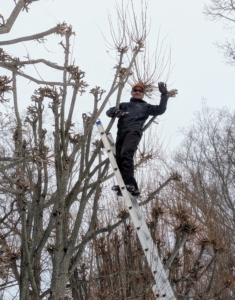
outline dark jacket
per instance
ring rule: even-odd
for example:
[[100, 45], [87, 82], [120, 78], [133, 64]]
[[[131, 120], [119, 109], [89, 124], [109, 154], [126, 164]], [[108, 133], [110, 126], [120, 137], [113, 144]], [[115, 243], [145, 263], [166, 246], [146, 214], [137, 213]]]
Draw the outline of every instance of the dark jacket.
[[[120, 103], [119, 108], [121, 110], [129, 113], [119, 118], [117, 126], [118, 128], [118, 135], [124, 132], [131, 131], [138, 131], [142, 136], [142, 131], [145, 122], [149, 116], [157, 116], [162, 114], [166, 111], [167, 103], [168, 98], [167, 95], [161, 95], [160, 105], [153, 105], [149, 104], [143, 100], [140, 100], [135, 98], [131, 98], [129, 102], [124, 102]], [[110, 117], [115, 117], [115, 112], [116, 108], [112, 106], [105, 114]]]

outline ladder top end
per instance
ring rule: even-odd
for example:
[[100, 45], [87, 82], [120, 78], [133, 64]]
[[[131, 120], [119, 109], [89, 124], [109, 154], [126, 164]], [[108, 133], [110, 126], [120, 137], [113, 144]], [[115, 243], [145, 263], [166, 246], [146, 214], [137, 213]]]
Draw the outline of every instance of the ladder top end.
[[97, 126], [101, 124], [101, 121], [97, 121], [96, 124]]

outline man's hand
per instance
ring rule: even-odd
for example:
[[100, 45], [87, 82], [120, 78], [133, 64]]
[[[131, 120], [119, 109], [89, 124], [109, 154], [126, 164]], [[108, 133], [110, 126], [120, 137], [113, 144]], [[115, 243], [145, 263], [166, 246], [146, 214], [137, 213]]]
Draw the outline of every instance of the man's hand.
[[162, 95], [164, 95], [168, 94], [167, 86], [166, 83], [162, 82], [159, 82], [158, 85], [159, 90]]
[[115, 117], [120, 118], [128, 113], [129, 112], [125, 112], [121, 110], [117, 109], [115, 111]]

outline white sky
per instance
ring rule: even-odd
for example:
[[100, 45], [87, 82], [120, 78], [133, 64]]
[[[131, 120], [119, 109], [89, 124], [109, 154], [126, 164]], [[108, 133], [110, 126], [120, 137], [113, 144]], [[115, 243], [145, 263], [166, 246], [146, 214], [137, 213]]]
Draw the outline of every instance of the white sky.
[[[224, 106], [233, 108], [235, 99], [235, 68], [225, 65], [223, 55], [219, 53], [213, 43], [217, 41], [223, 41], [227, 38], [232, 38], [232, 33], [224, 30], [222, 23], [218, 23], [206, 21], [202, 12], [204, 3], [210, 1], [206, 0], [149, 0], [149, 15], [152, 21], [150, 40], [154, 47], [160, 27], [162, 37], [167, 35], [166, 42], [171, 46], [173, 71], [169, 82], [171, 88], [176, 88], [180, 91], [178, 97], [170, 100], [165, 114], [159, 118], [162, 129], [162, 137], [168, 145], [169, 149], [173, 149], [180, 142], [179, 128], [186, 127], [190, 125], [194, 112], [200, 109], [203, 98], [207, 99], [208, 106], [220, 108]], [[22, 12], [8, 35], [1, 35], [0, 39], [5, 40], [29, 35], [47, 30], [59, 23], [65, 21], [73, 26], [76, 36], [74, 40], [74, 57], [78, 66], [87, 73], [86, 79], [91, 88], [98, 84], [103, 88], [107, 89], [112, 78], [114, 62], [108, 56], [106, 47], [99, 28], [105, 33], [109, 34], [107, 15], [107, 9], [113, 14], [116, 1], [112, 0], [41, 0], [30, 5], [30, 14]], [[56, 62], [61, 58], [63, 53], [47, 53], [43, 46], [33, 42], [34, 47], [32, 51], [28, 43], [20, 44], [16, 46], [4, 46], [5, 51], [18, 56], [26, 55], [26, 46], [32, 58], [41, 58], [45, 53], [49, 56], [51, 61]], [[36, 86], [22, 79], [22, 87], [19, 91], [19, 97], [21, 101], [21, 109], [25, 108], [30, 102], [30, 96]], [[7, 19], [13, 7], [13, 0], [0, 0], [1, 9], [0, 13]], [[92, 103], [92, 96], [88, 92], [82, 99], [78, 115], [89, 110], [88, 106]], [[123, 101], [129, 101], [129, 93], [124, 92]], [[107, 119], [104, 115], [101, 119], [105, 125]], [[134, 0], [135, 4], [139, 6], [140, 0]], [[61, 38], [54, 38], [55, 43], [59, 42]], [[4, 74], [11, 76], [10, 72], [4, 71]], [[54, 79], [51, 72], [50, 80]], [[50, 51], [50, 46], [46, 45]]]
[[[173, 71], [169, 81], [169, 87], [179, 89], [179, 95], [174, 99], [170, 99], [166, 113], [159, 118], [161, 127], [163, 125], [162, 136], [172, 150], [180, 141], [179, 129], [190, 125], [194, 112], [200, 109], [203, 98], [207, 99], [208, 105], [214, 107], [234, 107], [235, 86], [234, 82], [235, 68], [225, 65], [223, 57], [213, 43], [232, 37], [232, 33], [222, 29], [224, 24], [207, 21], [202, 13], [204, 3], [210, 1], [198, 0], [149, 0], [149, 16], [151, 20], [151, 32], [148, 40], [154, 47], [160, 27], [162, 37], [167, 36], [166, 43], [171, 47]], [[109, 57], [106, 51], [107, 49], [99, 28], [106, 34], [109, 34], [107, 11], [113, 14], [116, 1], [110, 0], [50, 0], [41, 0], [31, 5], [29, 14], [21, 13], [10, 34], [0, 36], [1, 40], [9, 39], [41, 32], [55, 26], [59, 22], [65, 21], [73, 26], [76, 36], [74, 40], [74, 50], [73, 55], [77, 65], [86, 73], [86, 79], [91, 88], [97, 85], [107, 89], [112, 78], [114, 62]], [[19, 95], [22, 101], [22, 107], [26, 106], [35, 87], [24, 80]], [[13, 0], [1, 0], [1, 13], [7, 18], [13, 6]], [[33, 41], [35, 48], [30, 53], [32, 58], [40, 58], [45, 48]], [[85, 106], [93, 101], [91, 96], [88, 92], [81, 103], [82, 108], [79, 112], [79, 116], [90, 109]], [[26, 47], [30, 50], [28, 43], [17, 45], [14, 49], [15, 56], [26, 55]], [[57, 61], [62, 53], [50, 53], [51, 61]], [[12, 55], [13, 46], [7, 46], [3, 48]], [[126, 91], [122, 101], [128, 101], [130, 97]], [[141, 0], [134, 0], [137, 7]], [[106, 124], [105, 115], [102, 120]], [[61, 40], [54, 38], [57, 43]]]

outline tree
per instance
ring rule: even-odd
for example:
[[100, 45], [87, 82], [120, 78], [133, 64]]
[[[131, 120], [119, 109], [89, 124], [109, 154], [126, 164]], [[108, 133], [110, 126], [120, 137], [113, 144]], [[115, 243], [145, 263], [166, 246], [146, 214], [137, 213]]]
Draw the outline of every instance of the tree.
[[183, 131], [185, 137], [174, 157], [175, 162], [178, 170], [182, 175], [184, 182], [179, 183], [179, 189], [184, 201], [192, 207], [192, 211], [197, 215], [197, 220], [206, 228], [207, 234], [207, 238], [202, 237], [200, 244], [205, 246], [210, 242], [214, 254], [207, 252], [207, 259], [214, 256], [214, 267], [211, 266], [210, 282], [204, 282], [200, 289], [200, 293], [209, 297], [217, 297], [219, 299], [233, 299], [235, 290], [234, 288], [235, 278], [233, 265], [234, 265], [234, 194], [234, 143], [235, 139], [234, 135], [235, 113], [226, 109], [211, 109], [204, 105], [200, 111], [196, 113], [194, 124]]
[[[233, 30], [234, 26], [235, 26], [234, 21], [235, 23], [235, 5], [233, 0], [211, 0], [209, 5], [205, 5], [204, 12], [204, 13], [209, 20], [218, 21], [222, 21], [226, 29]], [[228, 64], [233, 65], [235, 64], [235, 42], [233, 38], [231, 41], [227, 40], [223, 43], [221, 43], [217, 44], [218, 47], [224, 54]]]
[[[33, 58], [28, 54], [26, 58], [16, 57], [0, 48], [0, 69], [9, 71], [12, 76], [0, 76], [0, 100], [3, 107], [1, 118], [1, 156], [0, 177], [1, 249], [1, 289], [6, 290], [14, 286], [19, 288], [19, 299], [65, 299], [67, 283], [73, 279], [78, 265], [84, 257], [90, 241], [97, 238], [99, 234], [111, 231], [124, 221], [123, 219], [113, 222], [99, 222], [103, 215], [102, 206], [107, 196], [105, 187], [113, 176], [108, 159], [103, 156], [102, 144], [94, 128], [94, 124], [104, 110], [111, 96], [115, 98], [117, 107], [120, 101], [124, 86], [136, 79], [141, 80], [146, 85], [149, 95], [156, 91], [157, 82], [168, 64], [168, 58], [163, 50], [146, 73], [141, 71], [149, 60], [141, 60], [141, 56], [145, 56], [148, 28], [146, 18], [146, 7], [143, 3], [140, 22], [134, 11], [133, 2], [130, 8], [123, 5], [117, 10], [119, 25], [116, 35], [114, 28], [110, 22], [117, 58], [113, 80], [107, 92], [97, 86], [89, 90], [95, 102], [90, 114], [82, 113], [82, 124], [77, 126], [73, 118], [77, 100], [81, 101], [88, 87], [85, 81], [85, 74], [76, 64], [70, 64], [72, 27], [63, 22], [44, 32], [11, 40], [0, 41], [0, 46], [9, 45], [36, 40], [41, 44], [45, 43], [45, 38], [55, 34], [63, 39], [59, 44], [64, 53], [64, 61], [61, 63], [49, 61], [43, 57]], [[7, 21], [1, 16], [0, 34], [5, 34], [9, 32], [22, 9], [28, 12], [29, 6], [35, 4], [33, 0], [19, 0]], [[31, 98], [32, 102], [24, 113], [20, 111], [18, 93], [23, 79], [30, 80], [36, 88]], [[48, 70], [58, 71], [52, 78], [44, 80], [31, 72], [30, 66], [37, 67], [42, 64], [46, 69], [46, 74], [50, 74]], [[12, 94], [13, 111], [7, 104], [6, 93]], [[144, 151], [137, 165], [145, 162], [149, 158]], [[108, 125], [107, 132], [112, 128], [113, 119]], [[154, 121], [153, 117], [146, 126], [146, 130]], [[145, 200], [148, 202], [157, 190]], [[133, 19], [127, 17], [131, 10]], [[170, 177], [166, 184], [174, 178]]]

